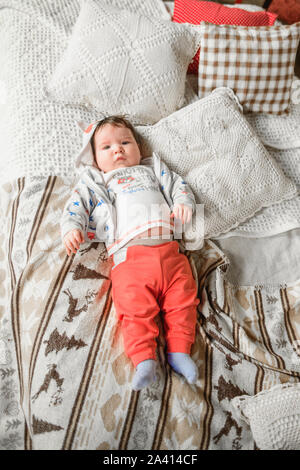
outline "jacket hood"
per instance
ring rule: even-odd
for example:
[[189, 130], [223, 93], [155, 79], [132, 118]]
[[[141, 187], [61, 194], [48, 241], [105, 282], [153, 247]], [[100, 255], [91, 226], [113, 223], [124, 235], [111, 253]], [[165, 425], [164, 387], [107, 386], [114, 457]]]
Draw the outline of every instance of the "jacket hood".
[[[81, 130], [82, 134], [82, 145], [78, 155], [77, 156], [75, 162], [75, 166], [77, 173], [81, 173], [84, 170], [90, 168], [94, 168], [100, 171], [95, 161], [93, 154], [92, 148], [91, 141], [99, 120], [98, 120], [88, 124], [83, 121], [77, 121], [77, 124]], [[153, 153], [148, 151], [142, 158], [143, 161]]]
[[94, 133], [96, 127], [99, 121], [96, 121], [88, 125], [82, 121], [76, 122], [80, 128], [82, 132], [82, 146], [80, 151], [75, 161], [75, 167], [77, 172], [81, 172], [88, 167], [92, 167], [99, 170], [94, 160], [94, 158], [91, 144], [91, 140]]

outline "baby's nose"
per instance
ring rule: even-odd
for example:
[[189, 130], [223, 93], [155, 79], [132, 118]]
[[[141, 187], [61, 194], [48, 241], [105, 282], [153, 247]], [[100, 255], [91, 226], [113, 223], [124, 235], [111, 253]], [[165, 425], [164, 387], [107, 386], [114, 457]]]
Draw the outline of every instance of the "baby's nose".
[[116, 144], [115, 147], [114, 151], [116, 152], [114, 153], [117, 153], [121, 151], [123, 151], [123, 146], [120, 144]]

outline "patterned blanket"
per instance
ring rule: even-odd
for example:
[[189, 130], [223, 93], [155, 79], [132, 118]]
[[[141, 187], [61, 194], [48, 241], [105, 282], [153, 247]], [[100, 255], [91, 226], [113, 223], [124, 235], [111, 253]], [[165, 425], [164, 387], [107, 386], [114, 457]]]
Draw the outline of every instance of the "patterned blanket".
[[[158, 449], [181, 450], [214, 449], [257, 449], [250, 428], [232, 404], [232, 398], [247, 394], [252, 396], [277, 384], [300, 382], [298, 346], [300, 339], [300, 280], [279, 286], [234, 286], [226, 277], [229, 261], [213, 242], [207, 241], [200, 251], [186, 252], [198, 283], [200, 300], [196, 339], [191, 353], [199, 368], [199, 381], [194, 385], [189, 385], [166, 364], [164, 336], [161, 322], [157, 351], [159, 379], [154, 385], [140, 392], [132, 392], [130, 384], [134, 373], [133, 366], [124, 354], [119, 325], [111, 298], [110, 261], [102, 244], [84, 244], [75, 256], [68, 258], [61, 242], [59, 224], [63, 208], [75, 180], [71, 177], [48, 176], [58, 174], [62, 160], [59, 155], [71, 161], [78, 150], [79, 130], [74, 134], [73, 119], [93, 120], [94, 116], [81, 109], [56, 106], [44, 101], [41, 92], [43, 83], [59, 59], [79, 11], [79, 0], [0, 0], [0, 111], [0, 169], [8, 182], [0, 186], [0, 450], [47, 449]], [[113, 0], [114, 4], [143, 10], [153, 16], [162, 17], [161, 0]], [[283, 146], [277, 163], [297, 161], [298, 147], [293, 154]], [[290, 228], [298, 225], [299, 212], [296, 205], [290, 211], [283, 209], [292, 221]], [[274, 128], [274, 121], [257, 121], [255, 130]], [[241, 233], [262, 233], [260, 221]], [[294, 116], [284, 121], [294, 133]], [[1, 88], [4, 83], [9, 84], [8, 90]], [[43, 157], [43, 175], [39, 177]], [[57, 122], [65, 124], [58, 130]]]
[[0, 417], [0, 449], [147, 449], [191, 450], [202, 449], [256, 449], [249, 426], [243, 421], [231, 402], [234, 397], [247, 394], [253, 395], [276, 384], [300, 382], [299, 358], [295, 351], [300, 338], [300, 281], [276, 287], [250, 286], [234, 286], [225, 278], [229, 260], [210, 240], [200, 251], [186, 252], [198, 282], [200, 299], [196, 339], [191, 355], [199, 367], [199, 379], [195, 385], [189, 385], [166, 364], [165, 345], [161, 324], [157, 350], [159, 379], [154, 385], [140, 392], [132, 392], [130, 384], [135, 369], [124, 354], [120, 330], [111, 297], [110, 262], [102, 244], [84, 244], [76, 255], [68, 258], [60, 240], [59, 219], [73, 181], [55, 177], [21, 178], [1, 186], [0, 263], [1, 282], [0, 377], [1, 410]]

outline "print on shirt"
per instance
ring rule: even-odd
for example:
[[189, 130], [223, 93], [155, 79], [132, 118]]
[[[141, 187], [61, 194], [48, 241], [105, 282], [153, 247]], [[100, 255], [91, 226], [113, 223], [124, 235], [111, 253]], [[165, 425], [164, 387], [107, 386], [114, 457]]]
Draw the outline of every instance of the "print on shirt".
[[157, 178], [146, 168], [140, 167], [133, 167], [131, 168], [123, 169], [115, 173], [109, 183], [110, 188], [114, 190], [117, 195], [126, 194], [132, 194], [141, 191], [160, 191], [160, 190]]

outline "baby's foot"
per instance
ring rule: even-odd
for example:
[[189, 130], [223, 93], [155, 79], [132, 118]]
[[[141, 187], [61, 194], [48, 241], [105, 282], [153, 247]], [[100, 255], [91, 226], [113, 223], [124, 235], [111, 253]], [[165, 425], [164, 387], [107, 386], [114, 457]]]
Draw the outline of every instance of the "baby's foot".
[[196, 383], [198, 376], [198, 370], [196, 364], [188, 354], [184, 353], [176, 352], [178, 353], [168, 353], [168, 362], [173, 369], [178, 373], [184, 376], [189, 383], [192, 384]]
[[132, 389], [137, 391], [142, 389], [146, 387], [157, 380], [156, 373], [156, 360], [148, 359], [150, 360], [145, 360], [139, 363], [136, 368], [136, 372], [133, 379], [132, 384]]

